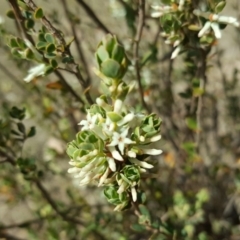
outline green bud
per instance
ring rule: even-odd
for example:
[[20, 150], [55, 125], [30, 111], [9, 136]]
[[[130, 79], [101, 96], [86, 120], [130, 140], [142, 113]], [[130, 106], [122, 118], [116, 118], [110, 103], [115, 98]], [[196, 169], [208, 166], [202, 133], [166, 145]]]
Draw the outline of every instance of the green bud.
[[109, 34], [101, 41], [99, 45], [96, 53], [96, 57], [98, 64], [100, 72], [104, 75], [109, 78], [117, 79], [121, 79], [123, 77], [127, 70], [129, 63], [129, 61], [125, 53], [124, 49], [117, 41], [116, 37]]

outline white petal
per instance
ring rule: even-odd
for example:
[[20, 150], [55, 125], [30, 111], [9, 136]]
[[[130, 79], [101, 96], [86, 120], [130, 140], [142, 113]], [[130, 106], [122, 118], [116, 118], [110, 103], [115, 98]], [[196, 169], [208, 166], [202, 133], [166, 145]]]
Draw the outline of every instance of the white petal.
[[132, 151], [128, 151], [127, 155], [132, 158], [135, 158], [136, 157], [136, 153]]
[[146, 162], [137, 160], [138, 159], [131, 159], [133, 158], [129, 159], [130, 161], [131, 162], [136, 164], [141, 167], [149, 169], [153, 168], [154, 166]]
[[108, 167], [105, 172], [102, 176], [99, 181], [98, 187], [102, 185], [107, 178], [110, 171]]
[[118, 147], [122, 155], [124, 154], [124, 144], [126, 139], [125, 138], [124, 143], [122, 142], [121, 141], [118, 145]]
[[113, 158], [108, 157], [107, 159], [109, 167], [113, 173], [114, 172], [116, 171], [116, 164]]
[[210, 28], [211, 26], [211, 22], [209, 21], [208, 20], [198, 34], [198, 37], [202, 37]]
[[132, 187], [131, 189], [131, 193], [133, 201], [134, 202], [136, 202], [137, 198], [137, 193], [135, 187]]
[[119, 113], [121, 112], [122, 104], [123, 106], [123, 101], [119, 99], [117, 99], [114, 104], [114, 112]]
[[152, 14], [151, 12], [151, 17], [156, 18], [160, 17], [165, 13], [161, 12], [153, 12]]
[[133, 120], [134, 116], [134, 114], [132, 113], [130, 113], [126, 115], [122, 120], [117, 123], [118, 125], [119, 126], [124, 125], [124, 124], [129, 122]]
[[178, 48], [177, 46], [173, 52], [172, 51], [171, 59], [173, 59], [177, 57], [181, 49], [181, 48], [179, 45]]
[[153, 155], [158, 155], [162, 153], [162, 150], [158, 149], [142, 149], [142, 152], [146, 154]]
[[214, 23], [214, 21], [211, 25], [212, 28], [214, 32], [216, 38], [219, 39], [220, 39], [222, 35], [219, 27], [218, 23]]
[[73, 168], [69, 168], [68, 171], [68, 173], [76, 173], [80, 171], [81, 171], [81, 169], [74, 167]]
[[157, 135], [155, 136], [151, 138], [150, 137], [150, 142], [155, 142], [160, 140], [161, 139], [161, 135]]
[[123, 159], [119, 152], [114, 148], [116, 147], [109, 147], [109, 149], [111, 153], [113, 158], [120, 161], [123, 161]]

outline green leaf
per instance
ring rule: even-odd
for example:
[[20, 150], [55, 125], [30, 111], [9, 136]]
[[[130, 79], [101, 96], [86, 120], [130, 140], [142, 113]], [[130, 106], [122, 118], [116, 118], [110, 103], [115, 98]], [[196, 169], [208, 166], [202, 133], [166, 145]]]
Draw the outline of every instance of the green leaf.
[[149, 211], [146, 206], [145, 206], [141, 204], [139, 205], [139, 209], [142, 215], [145, 216], [150, 219], [150, 215]]
[[192, 118], [188, 117], [190, 118], [186, 118], [186, 123], [189, 129], [194, 130], [196, 131], [198, 127], [197, 124], [196, 120]]
[[34, 60], [35, 58], [35, 56], [32, 50], [28, 48], [28, 49], [25, 50], [25, 55], [28, 60]]
[[12, 48], [11, 51], [12, 55], [17, 58], [22, 58], [22, 55], [19, 53], [20, 49], [18, 48]]
[[21, 109], [18, 108], [14, 106], [14, 108], [13, 106], [9, 113], [12, 118], [15, 118], [21, 120], [25, 117], [25, 108]]
[[142, 224], [134, 223], [136, 224], [132, 224], [131, 227], [134, 231], [141, 232], [145, 231], [145, 226], [141, 225]]
[[46, 41], [45, 36], [43, 32], [40, 32], [38, 35], [38, 41], [43, 42], [45, 42]]
[[108, 77], [113, 78], [117, 78], [119, 73], [120, 68], [120, 64], [114, 60], [110, 59], [109, 59], [105, 61], [101, 64], [101, 69], [100, 69], [103, 74]]
[[121, 120], [122, 120], [122, 116], [114, 112], [108, 112], [107, 115], [110, 119], [112, 122], [117, 122]]
[[25, 135], [25, 127], [23, 123], [19, 122], [18, 121], [17, 126], [19, 131]]
[[16, 39], [17, 38], [11, 38], [9, 41], [9, 46], [12, 48], [19, 47], [18, 43]]
[[56, 54], [54, 53], [44, 53], [44, 57], [49, 59], [53, 59], [56, 58]]
[[47, 66], [45, 70], [45, 73], [43, 74], [47, 75], [53, 72], [54, 70], [52, 66]]
[[35, 11], [34, 15], [35, 19], [40, 19], [44, 16], [43, 9], [41, 8], [37, 8]]
[[112, 52], [112, 58], [118, 62], [119, 63], [121, 63], [125, 55], [125, 53], [124, 49], [121, 45], [117, 44], [115, 44]]
[[25, 20], [24, 24], [27, 29], [32, 29], [34, 27], [35, 23], [32, 19], [29, 19]]
[[65, 64], [70, 63], [73, 61], [73, 58], [68, 56], [66, 58], [65, 56], [62, 60], [62, 63], [67, 63]]
[[9, 10], [6, 12], [6, 16], [12, 19], [15, 19], [15, 15], [13, 10]]
[[46, 49], [47, 53], [51, 53], [55, 51], [56, 48], [54, 44], [52, 43], [51, 43], [47, 45]]
[[101, 61], [102, 62], [106, 61], [110, 57], [108, 52], [107, 51], [104, 47], [105, 46], [100, 46], [97, 50], [96, 54], [97, 54], [98, 57]]
[[20, 48], [25, 49], [27, 47], [23, 39], [20, 38], [16, 38], [18, 44]]
[[58, 63], [55, 59], [51, 59], [50, 62], [50, 63], [53, 68], [57, 68], [58, 67]]
[[36, 133], [36, 128], [33, 126], [32, 126], [29, 131], [27, 135], [28, 138], [33, 137]]
[[55, 43], [55, 39], [52, 34], [48, 33], [47, 32], [44, 36], [45, 40], [49, 43], [53, 43], [54, 44]]
[[226, 4], [226, 1], [222, 1], [220, 2], [215, 6], [214, 11], [216, 14], [220, 13], [224, 8]]
[[200, 26], [192, 24], [188, 26], [188, 29], [194, 31], [199, 31], [201, 29]]
[[45, 50], [45, 49], [47, 45], [47, 43], [45, 42], [39, 41], [38, 43], [37, 41], [36, 48], [39, 50]]

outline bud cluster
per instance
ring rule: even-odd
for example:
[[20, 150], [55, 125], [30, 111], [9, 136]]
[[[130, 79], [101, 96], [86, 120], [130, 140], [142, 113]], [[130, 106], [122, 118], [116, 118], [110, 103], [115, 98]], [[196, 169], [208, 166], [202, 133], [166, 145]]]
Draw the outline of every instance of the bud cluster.
[[160, 130], [161, 120], [154, 114], [146, 115], [129, 110], [124, 103], [126, 97], [132, 87], [123, 82], [122, 78], [126, 72], [129, 61], [122, 46], [120, 46], [115, 37], [108, 35], [99, 45], [96, 55], [98, 61], [99, 67], [98, 75], [101, 76], [104, 82], [109, 87], [109, 96], [103, 95], [96, 99], [96, 103], [88, 109], [86, 118], [78, 123], [83, 127], [77, 135], [75, 140], [69, 143], [67, 153], [71, 159], [69, 173], [74, 173], [76, 178], [79, 178], [80, 186], [94, 182], [101, 186], [105, 186], [105, 195], [110, 203], [116, 205], [115, 210], [122, 210], [130, 206], [131, 201], [137, 201], [140, 183], [142, 177], [147, 175], [147, 169], [153, 168], [153, 165], [147, 162], [147, 156], [162, 154], [160, 149], [155, 149], [154, 144], [161, 139]]

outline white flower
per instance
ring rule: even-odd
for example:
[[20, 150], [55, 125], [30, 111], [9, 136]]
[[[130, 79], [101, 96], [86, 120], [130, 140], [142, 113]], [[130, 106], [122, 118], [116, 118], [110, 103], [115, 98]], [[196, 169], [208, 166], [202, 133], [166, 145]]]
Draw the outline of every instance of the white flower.
[[119, 152], [117, 151], [115, 147], [109, 146], [108, 148], [111, 153], [113, 158], [119, 161], [123, 161], [123, 159]]
[[114, 132], [113, 133], [112, 142], [107, 146], [115, 146], [117, 145], [122, 155], [124, 154], [124, 148], [126, 144], [131, 144], [135, 143], [135, 142], [128, 138], [127, 139], [128, 129], [127, 127], [122, 133]]
[[[211, 14], [208, 16], [209, 22], [208, 20], [200, 31], [198, 35], [200, 37], [201, 37], [210, 30], [211, 27], [213, 29], [216, 38], [219, 39], [221, 38], [221, 33], [219, 25], [221, 23], [226, 24], [230, 24], [236, 27], [239, 27], [240, 25], [236, 18], [232, 17], [222, 16], [220, 16], [216, 14]], [[202, 12], [198, 10], [194, 10], [193, 13], [197, 16], [201, 16], [206, 18], [205, 14]]]
[[167, 13], [169, 13], [173, 11], [173, 7], [171, 6], [151, 6], [155, 11], [156, 12], [151, 13], [151, 17], [156, 18], [160, 17]]
[[30, 69], [29, 68], [28, 75], [28, 76], [24, 78], [24, 81], [29, 82], [33, 80], [35, 78], [39, 76], [40, 76], [44, 75], [45, 71], [45, 64], [41, 64], [39, 65], [34, 67]]
[[211, 27], [214, 32], [216, 38], [219, 39], [221, 38], [221, 32], [219, 26], [219, 24], [215, 22], [207, 21], [203, 27], [198, 34], [198, 37], [201, 37], [205, 34], [205, 32], [206, 34]]
[[98, 115], [93, 115], [92, 117], [89, 111], [87, 114], [87, 120], [83, 120], [77, 125], [83, 125], [82, 130], [86, 130], [93, 129], [96, 123], [98, 117], [96, 116]]
[[112, 122], [110, 118], [107, 117], [105, 123], [102, 124], [102, 128], [105, 133], [110, 136], [112, 136], [115, 126], [113, 122]]
[[131, 193], [133, 201], [134, 202], [136, 202], [137, 198], [137, 192], [135, 188], [136, 187], [132, 187], [131, 189]]

